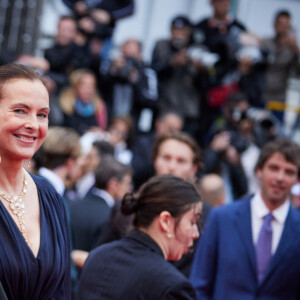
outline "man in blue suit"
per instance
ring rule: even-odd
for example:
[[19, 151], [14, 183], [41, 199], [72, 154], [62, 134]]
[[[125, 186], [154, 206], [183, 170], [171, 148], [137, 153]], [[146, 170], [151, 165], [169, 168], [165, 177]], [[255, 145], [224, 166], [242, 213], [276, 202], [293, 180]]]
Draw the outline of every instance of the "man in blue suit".
[[190, 277], [197, 294], [197, 299], [232, 300], [251, 300], [255, 299], [266, 300], [287, 300], [300, 299], [300, 212], [291, 206], [289, 200], [290, 188], [299, 180], [300, 166], [300, 151], [298, 146], [290, 140], [284, 139], [277, 139], [266, 144], [262, 150], [255, 169], [260, 182], [260, 189], [255, 195], [229, 205], [213, 209], [206, 222], [203, 233], [197, 247]]

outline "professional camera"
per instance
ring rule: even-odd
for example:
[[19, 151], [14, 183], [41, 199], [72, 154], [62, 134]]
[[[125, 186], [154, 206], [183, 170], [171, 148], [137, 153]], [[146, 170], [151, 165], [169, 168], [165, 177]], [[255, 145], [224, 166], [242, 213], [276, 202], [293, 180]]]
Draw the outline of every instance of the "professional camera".
[[230, 145], [231, 145], [240, 153], [244, 152], [248, 147], [249, 145], [249, 141], [242, 136], [241, 135], [239, 132], [228, 128], [225, 126], [220, 126], [214, 133], [214, 135], [219, 134], [223, 132], [225, 132], [229, 133], [230, 139]]
[[129, 79], [129, 77], [133, 69], [139, 70], [140, 66], [139, 62], [134, 58], [130, 57], [127, 57], [126, 60], [125, 64], [123, 68], [119, 70], [118, 75], [119, 78], [125, 80], [123, 81], [128, 81]]
[[122, 68], [118, 68], [114, 74], [118, 79], [124, 82], [128, 82], [130, 78], [129, 78], [133, 69], [138, 70], [136, 71], [141, 72], [143, 66], [142, 62], [138, 61], [136, 58], [132, 57], [125, 57], [124, 56], [121, 51], [119, 48], [113, 48], [109, 53], [109, 63], [105, 64], [104, 63], [103, 69], [109, 69], [114, 63], [114, 62], [122, 57], [124, 57], [125, 60], [125, 64]]
[[281, 134], [281, 126], [279, 121], [270, 111], [263, 109], [251, 107], [246, 111], [233, 110], [232, 115], [233, 119], [237, 122], [247, 119], [253, 121], [253, 136], [254, 134], [256, 144], [260, 147], [270, 140], [274, 138], [276, 135]]
[[230, 137], [230, 142], [233, 147], [239, 152], [237, 153], [241, 153], [243, 152], [247, 149], [249, 145], [249, 141], [240, 135], [239, 133], [232, 130], [229, 131]]
[[198, 61], [208, 68], [213, 67], [218, 60], [219, 60], [219, 56], [218, 54], [207, 51], [207, 50], [200, 46], [192, 46], [188, 48], [188, 55], [190, 58], [190, 59]]

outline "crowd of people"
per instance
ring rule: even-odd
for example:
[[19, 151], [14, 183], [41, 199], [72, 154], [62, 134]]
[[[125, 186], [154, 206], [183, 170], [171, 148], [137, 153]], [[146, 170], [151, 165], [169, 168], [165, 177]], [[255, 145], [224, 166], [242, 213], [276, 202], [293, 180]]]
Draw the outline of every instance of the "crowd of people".
[[283, 116], [287, 106], [286, 95], [289, 77], [300, 75], [299, 47], [292, 31], [291, 14], [285, 10], [278, 11], [274, 17], [274, 36], [264, 39], [247, 30], [246, 26], [229, 15], [231, 0], [210, 0], [214, 15], [194, 23], [185, 15], [174, 16], [170, 25], [170, 38], [155, 42], [151, 64], [143, 61], [143, 47], [139, 40], [131, 37], [118, 47], [112, 45], [113, 30], [118, 20], [134, 13], [134, 1], [63, 1], [72, 10], [74, 15], [60, 17], [53, 47], [45, 49], [43, 58], [23, 54], [0, 65], [0, 137], [4, 142], [0, 144], [0, 291], [10, 299], [188, 299], [245, 300], [254, 298], [291, 300], [300, 298], [300, 239], [300, 216], [297, 190], [300, 180], [300, 146], [283, 133]]

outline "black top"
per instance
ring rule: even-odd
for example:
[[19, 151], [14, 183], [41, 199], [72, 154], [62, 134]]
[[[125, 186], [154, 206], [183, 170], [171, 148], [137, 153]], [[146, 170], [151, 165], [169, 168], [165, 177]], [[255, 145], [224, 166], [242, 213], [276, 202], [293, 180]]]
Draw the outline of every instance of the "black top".
[[87, 300], [98, 299], [106, 300], [127, 299], [133, 300], [137, 299], [150, 300], [179, 299], [183, 300], [188, 299], [196, 299], [194, 290], [190, 283], [177, 269], [164, 259], [162, 251], [153, 239], [146, 234], [138, 230], [133, 230], [128, 236], [118, 241], [101, 246], [91, 252], [86, 262], [82, 272], [78, 290], [77, 299], [83, 299]]

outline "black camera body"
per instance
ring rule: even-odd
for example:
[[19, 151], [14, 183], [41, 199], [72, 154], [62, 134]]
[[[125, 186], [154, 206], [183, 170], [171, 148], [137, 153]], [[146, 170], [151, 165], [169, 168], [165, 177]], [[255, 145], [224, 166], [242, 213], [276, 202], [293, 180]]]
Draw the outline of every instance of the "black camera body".
[[280, 130], [281, 126], [279, 120], [269, 111], [264, 109], [252, 107], [247, 110], [242, 112], [238, 110], [234, 110], [232, 113], [232, 118], [237, 122], [247, 119], [253, 121], [253, 134], [255, 139], [255, 143], [260, 147], [264, 145], [267, 142], [275, 137], [275, 135], [280, 134]]
[[247, 140], [239, 134], [239, 133], [232, 130], [229, 130], [230, 138], [230, 144], [239, 152], [237, 153], [241, 153], [243, 152], [247, 149], [249, 145], [249, 141]]
[[132, 70], [135, 69], [139, 70], [139, 62], [135, 59], [131, 57], [126, 57], [125, 64], [123, 68], [118, 71], [117, 76], [122, 80], [126, 82], [127, 81], [129, 81], [129, 77], [131, 73]]

